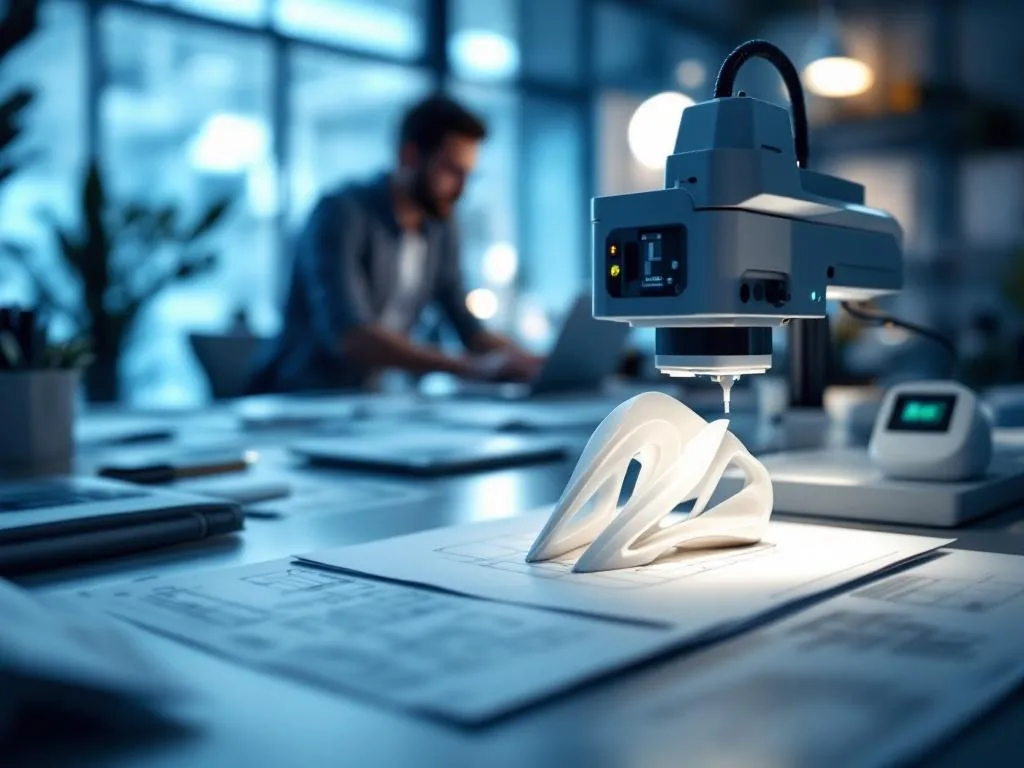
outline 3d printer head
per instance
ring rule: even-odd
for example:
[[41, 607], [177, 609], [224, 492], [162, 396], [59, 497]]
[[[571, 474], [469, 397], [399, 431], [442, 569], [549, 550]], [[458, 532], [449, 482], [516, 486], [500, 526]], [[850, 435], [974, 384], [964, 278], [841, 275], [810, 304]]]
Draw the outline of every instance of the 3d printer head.
[[772, 328], [796, 318], [824, 317], [826, 298], [862, 300], [897, 291], [902, 287], [902, 232], [889, 214], [865, 206], [863, 186], [798, 167], [789, 111], [753, 97], [719, 97], [684, 110], [673, 155], [667, 159], [664, 190], [597, 198], [592, 201], [594, 317], [656, 328], [656, 365], [668, 375], [734, 375], [763, 372], [771, 366]]

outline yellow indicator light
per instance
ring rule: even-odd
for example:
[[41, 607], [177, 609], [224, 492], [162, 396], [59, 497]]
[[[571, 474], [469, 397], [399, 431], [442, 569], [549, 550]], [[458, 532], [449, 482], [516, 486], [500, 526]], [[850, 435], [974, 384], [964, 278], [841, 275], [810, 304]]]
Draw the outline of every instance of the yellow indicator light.
[[613, 256], [617, 254], [617, 245], [613, 244], [614, 245], [611, 245], [609, 249], [609, 253]]
[[620, 276], [621, 269], [618, 264], [614, 264], [610, 266], [610, 276], [614, 278]]

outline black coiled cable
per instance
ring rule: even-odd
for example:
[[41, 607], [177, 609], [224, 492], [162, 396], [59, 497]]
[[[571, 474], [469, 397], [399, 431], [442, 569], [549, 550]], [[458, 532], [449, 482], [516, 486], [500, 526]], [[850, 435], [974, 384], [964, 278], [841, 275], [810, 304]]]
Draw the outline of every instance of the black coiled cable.
[[793, 63], [781, 49], [766, 40], [754, 39], [741, 44], [726, 57], [721, 66], [715, 83], [714, 98], [732, 97], [736, 78], [741, 67], [752, 58], [761, 58], [767, 60], [776, 68], [783, 80], [790, 98], [796, 159], [798, 167], [807, 169], [809, 158], [808, 122], [803, 89], [797, 70]]

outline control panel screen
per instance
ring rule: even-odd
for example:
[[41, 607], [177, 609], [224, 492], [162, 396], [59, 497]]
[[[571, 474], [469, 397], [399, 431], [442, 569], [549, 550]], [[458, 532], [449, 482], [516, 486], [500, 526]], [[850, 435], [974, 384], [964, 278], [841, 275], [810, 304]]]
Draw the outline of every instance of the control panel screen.
[[609, 294], [614, 297], [677, 296], [685, 289], [687, 280], [686, 243], [686, 229], [681, 224], [637, 228], [619, 228], [610, 233], [605, 244], [606, 284]]
[[897, 397], [887, 428], [892, 431], [945, 432], [949, 429], [957, 398], [955, 394], [924, 394], [905, 393]]

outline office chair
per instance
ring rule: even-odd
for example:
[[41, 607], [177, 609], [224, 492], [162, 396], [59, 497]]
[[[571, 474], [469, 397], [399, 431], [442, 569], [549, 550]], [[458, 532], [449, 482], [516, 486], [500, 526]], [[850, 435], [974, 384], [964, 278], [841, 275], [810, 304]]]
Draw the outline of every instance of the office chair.
[[191, 348], [207, 377], [213, 398], [217, 400], [244, 396], [249, 389], [254, 359], [265, 340], [263, 337], [245, 333], [231, 334], [213, 334], [191, 333], [189, 337]]

